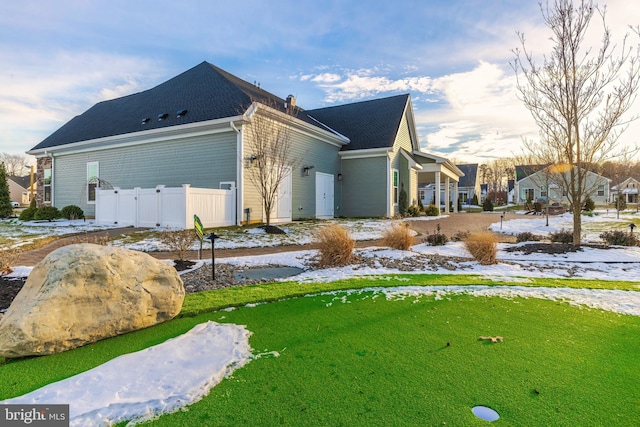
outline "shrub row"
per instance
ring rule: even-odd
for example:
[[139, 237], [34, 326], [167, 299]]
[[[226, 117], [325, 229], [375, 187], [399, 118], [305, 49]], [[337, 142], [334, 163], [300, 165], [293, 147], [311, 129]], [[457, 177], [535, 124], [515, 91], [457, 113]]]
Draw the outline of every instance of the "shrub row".
[[21, 221], [42, 220], [46, 220], [51, 221], [56, 218], [77, 219], [84, 218], [84, 213], [82, 209], [75, 205], [69, 205], [59, 210], [55, 207], [51, 206], [45, 206], [38, 208], [31, 206], [25, 209], [20, 213], [19, 218]]
[[542, 236], [540, 236], [536, 235], [531, 232], [524, 232], [516, 234], [516, 241], [517, 243], [533, 241], [538, 241], [542, 240]]
[[[353, 250], [355, 243], [345, 227], [335, 224], [320, 228], [316, 236], [320, 255], [319, 264], [324, 267], [331, 267], [348, 265], [353, 260]], [[496, 264], [497, 260], [497, 236], [493, 233], [488, 231], [473, 233], [462, 236], [466, 250], [482, 265]], [[414, 238], [407, 224], [394, 224], [384, 232], [382, 241], [383, 245], [400, 250], [409, 250], [413, 244]], [[427, 236], [426, 241], [432, 245], [444, 245], [449, 239], [441, 232], [439, 223], [434, 233]]]
[[570, 230], [561, 229], [560, 231], [550, 233], [549, 236], [550, 240], [555, 243], [572, 244], [573, 242], [573, 232]]
[[626, 232], [621, 230], [613, 230], [601, 233], [599, 236], [605, 243], [609, 245], [628, 246], [640, 246], [640, 241], [635, 234]]

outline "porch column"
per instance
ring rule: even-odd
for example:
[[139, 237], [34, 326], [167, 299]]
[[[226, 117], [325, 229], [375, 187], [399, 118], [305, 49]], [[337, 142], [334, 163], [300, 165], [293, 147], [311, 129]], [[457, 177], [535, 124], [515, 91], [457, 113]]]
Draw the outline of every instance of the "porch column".
[[450, 195], [451, 191], [450, 186], [450, 177], [446, 175], [445, 180], [445, 202], [444, 200], [445, 206], [445, 213], [450, 213], [449, 204], [450, 206]]
[[453, 207], [454, 213], [457, 213], [458, 211], [458, 205], [459, 193], [458, 189], [459, 189], [457, 181], [454, 181], [454, 193], [453, 191], [454, 196]]
[[441, 204], [440, 197], [440, 189], [441, 183], [440, 176], [440, 172], [435, 172], [435, 177], [434, 198], [434, 204], [438, 209], [439, 213], [440, 211], [440, 202]]

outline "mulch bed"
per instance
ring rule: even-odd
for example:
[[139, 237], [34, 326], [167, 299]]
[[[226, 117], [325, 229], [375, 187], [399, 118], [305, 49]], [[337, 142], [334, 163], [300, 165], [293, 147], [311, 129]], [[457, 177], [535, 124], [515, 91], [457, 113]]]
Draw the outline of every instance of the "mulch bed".
[[523, 252], [525, 255], [534, 253], [557, 254], [561, 254], [582, 251], [582, 248], [587, 247], [601, 249], [608, 249], [611, 247], [604, 245], [598, 245], [588, 244], [577, 246], [572, 244], [558, 243], [529, 243], [522, 245], [510, 247], [504, 250], [507, 252]]
[[8, 278], [0, 275], [0, 310], [6, 310], [9, 306], [26, 281], [26, 278]]

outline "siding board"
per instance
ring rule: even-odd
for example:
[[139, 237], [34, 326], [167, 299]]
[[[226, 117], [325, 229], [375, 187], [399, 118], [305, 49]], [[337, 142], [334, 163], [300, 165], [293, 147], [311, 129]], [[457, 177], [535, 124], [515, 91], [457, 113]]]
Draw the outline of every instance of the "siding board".
[[342, 161], [343, 178], [342, 185], [342, 196], [343, 208], [342, 215], [349, 217], [361, 217], [365, 216], [378, 217], [386, 216], [387, 191], [387, 155], [382, 156], [354, 159], [347, 159]]
[[236, 181], [236, 135], [234, 131], [212, 135], [134, 146], [116, 148], [90, 152], [55, 156], [53, 184], [55, 206], [59, 208], [72, 204], [80, 206], [87, 216], [95, 216], [94, 204], [87, 204], [86, 179], [86, 163], [99, 161], [99, 177], [106, 187], [117, 187], [128, 189], [137, 187], [146, 188], [153, 188], [158, 185], [164, 185], [168, 187], [179, 187], [183, 184], [189, 184], [194, 187], [218, 189], [220, 181]]

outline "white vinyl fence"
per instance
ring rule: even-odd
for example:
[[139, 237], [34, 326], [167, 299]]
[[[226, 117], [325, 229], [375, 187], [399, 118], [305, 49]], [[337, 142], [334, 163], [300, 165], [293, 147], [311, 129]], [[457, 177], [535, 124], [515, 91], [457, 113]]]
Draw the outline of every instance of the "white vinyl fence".
[[152, 189], [135, 188], [131, 189], [96, 189], [96, 211], [95, 216], [97, 224], [116, 224], [124, 226], [145, 227], [166, 227], [180, 229], [192, 229], [194, 225], [194, 215], [197, 215], [205, 228], [234, 225], [236, 221], [235, 203], [236, 199], [236, 190], [193, 188], [186, 184], [181, 187], [172, 187], [168, 188], [162, 185]]

